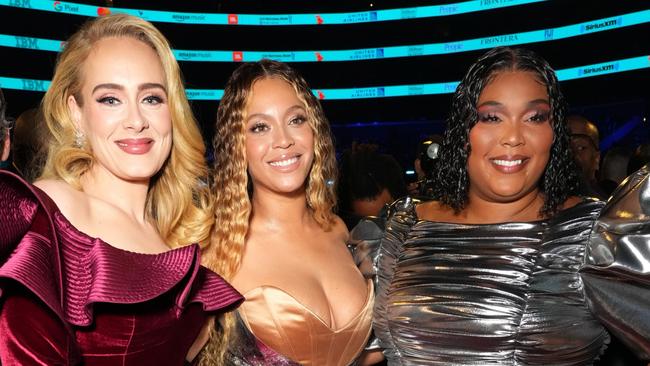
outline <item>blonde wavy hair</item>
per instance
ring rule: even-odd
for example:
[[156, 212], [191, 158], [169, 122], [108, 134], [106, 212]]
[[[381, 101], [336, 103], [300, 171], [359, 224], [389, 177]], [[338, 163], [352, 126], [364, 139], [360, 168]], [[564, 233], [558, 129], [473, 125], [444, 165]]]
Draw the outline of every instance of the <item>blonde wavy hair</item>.
[[128, 37], [138, 40], [151, 47], [159, 57], [164, 73], [172, 124], [172, 147], [170, 155], [160, 171], [151, 179], [146, 206], [146, 215], [156, 226], [161, 235], [171, 248], [193, 243], [207, 245], [214, 221], [212, 201], [207, 181], [208, 171], [205, 159], [205, 145], [186, 96], [179, 66], [165, 37], [150, 23], [140, 18], [124, 14], [114, 14], [88, 21], [68, 40], [58, 58], [52, 82], [42, 101], [43, 116], [52, 137], [41, 179], [60, 179], [81, 191], [80, 179], [94, 164], [92, 146], [75, 146], [75, 126], [68, 104], [68, 97], [73, 95], [80, 106], [84, 103], [80, 93], [83, 82], [83, 65], [98, 40], [109, 37]]
[[[260, 79], [271, 78], [283, 80], [293, 87], [299, 99], [305, 107], [308, 123], [314, 134], [314, 158], [310, 172], [306, 182], [306, 195], [307, 203], [316, 222], [325, 230], [330, 230], [335, 218], [333, 211], [336, 201], [334, 184], [337, 172], [334, 147], [329, 124], [318, 100], [312, 93], [306, 81], [294, 70], [285, 63], [264, 59], [258, 62], [242, 64], [232, 75], [227, 84], [218, 109], [214, 140], [213, 193], [215, 197], [215, 225], [210, 245], [204, 252], [205, 263], [213, 270], [229, 281], [239, 269], [249, 226], [249, 218], [251, 211], [251, 202], [248, 188], [249, 178], [247, 173], [246, 140], [246, 109], [254, 84]], [[221, 323], [223, 330], [220, 335], [214, 333], [211, 341], [203, 353], [202, 365], [219, 364], [228, 345], [228, 339], [235, 323], [234, 314], [230, 313], [225, 316]]]

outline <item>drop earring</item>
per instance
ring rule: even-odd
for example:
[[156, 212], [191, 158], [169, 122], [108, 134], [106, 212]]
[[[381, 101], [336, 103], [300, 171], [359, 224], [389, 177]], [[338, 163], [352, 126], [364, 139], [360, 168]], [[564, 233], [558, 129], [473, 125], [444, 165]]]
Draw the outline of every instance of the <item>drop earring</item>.
[[74, 147], [78, 148], [82, 148], [84, 145], [85, 141], [85, 137], [84, 133], [77, 129], [75, 132]]

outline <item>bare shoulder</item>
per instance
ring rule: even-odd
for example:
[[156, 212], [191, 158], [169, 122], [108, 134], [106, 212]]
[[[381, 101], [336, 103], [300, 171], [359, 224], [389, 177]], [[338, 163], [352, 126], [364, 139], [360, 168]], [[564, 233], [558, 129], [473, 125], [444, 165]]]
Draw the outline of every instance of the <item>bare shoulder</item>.
[[349, 232], [344, 222], [339, 216], [335, 215], [334, 216], [334, 221], [331, 230], [332, 235], [336, 237], [336, 238], [340, 238], [343, 242], [347, 242], [349, 238]]
[[561, 209], [564, 210], [572, 207], [582, 202], [583, 201], [582, 198], [581, 198], [577, 196], [571, 196], [567, 198], [562, 205]]
[[433, 221], [447, 221], [449, 217], [454, 216], [454, 211], [449, 207], [444, 205], [438, 201], [428, 201], [421, 203], [416, 206], [416, 212], [418, 219], [422, 220]]
[[68, 217], [70, 215], [74, 212], [79, 210], [82, 204], [86, 201], [83, 192], [77, 190], [64, 181], [63, 180], [47, 179], [39, 180], [33, 183], [37, 187], [43, 191], [53, 200], [64, 215]]

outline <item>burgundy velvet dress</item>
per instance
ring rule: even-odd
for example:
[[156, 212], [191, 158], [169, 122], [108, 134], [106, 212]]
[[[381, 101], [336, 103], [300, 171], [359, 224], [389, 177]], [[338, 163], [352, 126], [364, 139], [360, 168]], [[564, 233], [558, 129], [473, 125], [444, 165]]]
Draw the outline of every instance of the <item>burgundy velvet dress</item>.
[[219, 276], [200, 265], [200, 250], [197, 244], [154, 255], [133, 253], [113, 247], [99, 239], [90, 237], [72, 226], [46, 194], [11, 173], [0, 172], [0, 362], [3, 366], [18, 365], [183, 365], [188, 351], [209, 316], [235, 307], [243, 300], [242, 296]]

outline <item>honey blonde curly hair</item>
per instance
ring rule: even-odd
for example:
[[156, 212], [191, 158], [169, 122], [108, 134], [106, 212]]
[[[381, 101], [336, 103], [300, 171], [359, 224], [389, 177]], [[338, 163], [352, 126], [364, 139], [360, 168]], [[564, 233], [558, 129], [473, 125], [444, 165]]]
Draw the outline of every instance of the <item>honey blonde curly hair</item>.
[[[335, 220], [333, 209], [336, 202], [334, 182], [336, 181], [336, 164], [334, 147], [329, 124], [318, 100], [312, 93], [306, 81], [293, 69], [285, 63], [264, 59], [258, 62], [242, 64], [232, 75], [227, 84], [218, 109], [214, 141], [213, 193], [215, 197], [215, 225], [210, 245], [204, 253], [205, 263], [212, 269], [229, 281], [239, 269], [249, 226], [249, 219], [251, 211], [251, 199], [248, 191], [249, 179], [247, 172], [246, 139], [246, 109], [254, 84], [261, 79], [273, 78], [285, 81], [294, 89], [298, 98], [305, 107], [308, 123], [314, 133], [314, 159], [306, 183], [306, 194], [307, 204], [316, 222], [325, 230], [330, 230]], [[219, 363], [227, 347], [230, 330], [235, 326], [234, 314], [228, 314], [221, 322], [223, 330], [220, 335], [213, 334], [213, 339], [204, 352], [203, 359], [205, 365]]]

